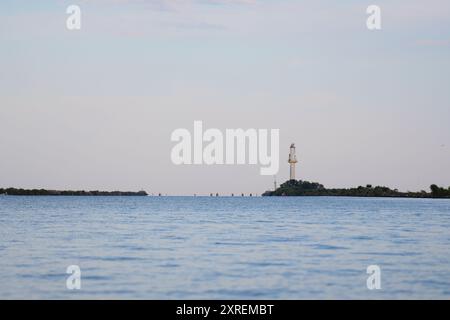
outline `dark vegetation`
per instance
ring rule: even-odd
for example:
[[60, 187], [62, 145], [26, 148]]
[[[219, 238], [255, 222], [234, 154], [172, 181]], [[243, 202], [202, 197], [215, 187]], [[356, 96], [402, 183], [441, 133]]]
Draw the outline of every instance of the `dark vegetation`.
[[60, 191], [56, 190], [34, 189], [27, 189], [5, 188], [7, 189], [0, 188], [0, 195], [4, 194], [5, 195], [28, 196], [146, 196], [148, 195], [145, 191], [133, 192], [111, 191], [113, 192], [103, 191]]
[[274, 191], [266, 191], [262, 196], [337, 196], [360, 197], [394, 197], [417, 198], [450, 198], [450, 187], [447, 189], [439, 187], [434, 184], [430, 186], [431, 192], [422, 191], [418, 192], [401, 192], [395, 189], [393, 190], [387, 187], [381, 186], [377, 186], [373, 187], [372, 185], [362, 186], [355, 188], [344, 188], [326, 189], [323, 185], [316, 182], [311, 182], [298, 180], [290, 180], [282, 184]]

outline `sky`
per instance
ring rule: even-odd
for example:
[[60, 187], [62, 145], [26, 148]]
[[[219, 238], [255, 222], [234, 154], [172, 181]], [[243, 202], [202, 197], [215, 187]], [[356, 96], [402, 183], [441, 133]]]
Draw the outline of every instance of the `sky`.
[[[170, 139], [172, 131], [182, 127], [192, 131], [194, 120], [202, 120], [205, 128], [231, 129], [240, 128], [280, 129], [280, 169], [276, 181], [283, 182], [289, 178], [288, 152], [291, 142], [297, 145], [297, 179], [318, 181], [328, 187], [350, 187], [369, 184], [414, 191], [425, 190], [433, 183], [446, 187], [450, 186], [450, 2], [446, 0], [335, 1], [313, 0], [136, 0], [44, 1], [4, 0], [0, 2], [0, 187], [101, 190], [145, 190], [150, 193], [175, 195], [248, 193], [259, 194], [273, 187], [274, 176], [261, 176], [259, 165], [211, 166], [175, 166], [169, 157], [175, 144]], [[382, 30], [371, 31], [366, 28], [366, 8], [373, 3], [381, 7]], [[81, 8], [81, 30], [69, 31], [66, 27], [66, 7], [74, 4]]]

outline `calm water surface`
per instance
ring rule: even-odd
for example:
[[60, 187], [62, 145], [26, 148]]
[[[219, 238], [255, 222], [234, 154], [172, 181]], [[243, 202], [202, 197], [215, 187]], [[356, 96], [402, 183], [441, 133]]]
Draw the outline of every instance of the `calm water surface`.
[[[397, 199], [309, 197], [293, 198], [123, 197], [20, 197], [6, 196], [0, 198], [0, 298], [55, 299], [93, 298], [156, 299], [274, 299], [427, 298], [450, 299], [450, 200]], [[82, 289], [73, 291], [66, 289], [66, 267], [79, 264], [82, 274]], [[381, 266], [382, 290], [368, 290], [366, 286], [366, 267], [373, 264]]]

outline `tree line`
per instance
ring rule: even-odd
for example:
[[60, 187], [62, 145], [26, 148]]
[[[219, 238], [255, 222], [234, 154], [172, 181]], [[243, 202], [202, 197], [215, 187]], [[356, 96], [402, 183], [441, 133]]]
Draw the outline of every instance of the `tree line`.
[[418, 198], [450, 198], [450, 187], [446, 189], [438, 186], [434, 184], [430, 186], [430, 193], [423, 190], [419, 192], [401, 192], [396, 189], [391, 189], [384, 186], [371, 186], [373, 185], [360, 186], [353, 188], [325, 188], [321, 183], [298, 180], [289, 180], [282, 184], [274, 191], [266, 191], [262, 196], [337, 196], [360, 197], [395, 197]]
[[6, 188], [7, 189], [0, 188], [0, 195], [6, 195], [29, 196], [148, 196], [147, 192], [143, 191], [136, 192], [126, 191], [97, 191], [99, 190], [91, 191], [76, 191], [68, 190], [64, 191], [56, 190], [36, 189]]

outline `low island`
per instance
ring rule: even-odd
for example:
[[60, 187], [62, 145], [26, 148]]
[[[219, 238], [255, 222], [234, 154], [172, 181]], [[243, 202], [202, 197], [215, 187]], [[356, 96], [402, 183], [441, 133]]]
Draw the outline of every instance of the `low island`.
[[126, 191], [73, 191], [69, 190], [63, 191], [56, 190], [36, 189], [28, 189], [6, 188], [7, 189], [0, 188], [0, 195], [30, 196], [148, 196], [147, 192], [143, 191], [136, 192]]
[[373, 187], [372, 185], [361, 186], [354, 188], [335, 188], [329, 189], [316, 182], [312, 182], [299, 180], [289, 180], [282, 184], [275, 191], [267, 191], [261, 195], [264, 196], [335, 196], [358, 197], [380, 197], [425, 198], [450, 198], [450, 187], [446, 189], [433, 184], [430, 187], [430, 192], [423, 191], [417, 192], [402, 192], [395, 189], [393, 190], [387, 187], [381, 186], [377, 186]]

